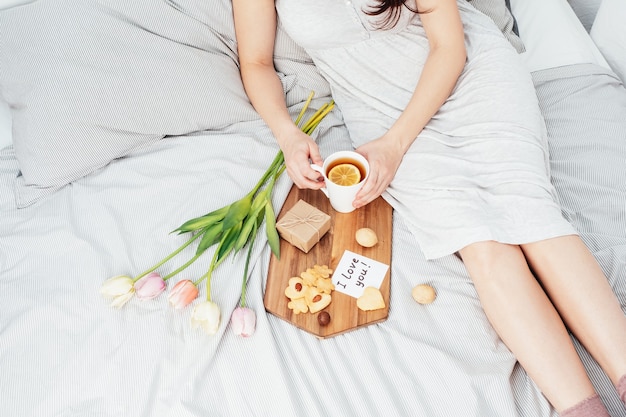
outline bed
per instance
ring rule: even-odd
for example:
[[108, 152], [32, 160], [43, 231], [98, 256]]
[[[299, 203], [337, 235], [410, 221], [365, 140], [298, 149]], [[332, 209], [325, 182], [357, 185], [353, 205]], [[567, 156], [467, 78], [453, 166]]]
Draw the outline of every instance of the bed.
[[[257, 313], [256, 332], [246, 339], [232, 332], [228, 317], [239, 303], [244, 256], [232, 256], [213, 272], [212, 294], [223, 315], [217, 334], [210, 336], [190, 326], [191, 309], [172, 310], [165, 294], [148, 301], [133, 300], [116, 310], [98, 293], [104, 280], [117, 274], [136, 274], [181, 246], [182, 237], [169, 233], [184, 221], [233, 202], [251, 189], [278, 151], [270, 132], [248, 103], [239, 80], [229, 0], [132, 1], [43, 1], [6, 3], [0, 13], [0, 325], [0, 415], [13, 417], [230, 416], [403, 416], [552, 417], [557, 415], [487, 322], [470, 279], [456, 255], [427, 262], [400, 216], [393, 215], [390, 307], [387, 320], [322, 341], [265, 311], [263, 301], [271, 250], [261, 234], [252, 248], [247, 287], [247, 305]], [[525, 49], [519, 59], [532, 73], [548, 132], [552, 178], [566, 215], [597, 258], [626, 311], [626, 90], [621, 79], [565, 0], [511, 0], [511, 9]], [[275, 60], [292, 114], [296, 117], [311, 91], [315, 92], [310, 112], [331, 100], [330, 91], [305, 54], [279, 30]], [[324, 155], [351, 147], [339, 111], [334, 109], [313, 133]], [[626, 410], [606, 377], [582, 346], [575, 344], [598, 391], [613, 417], [626, 416]], [[412, 287], [427, 282], [438, 291], [435, 303], [420, 306], [411, 297]], [[277, 213], [293, 185], [284, 174], [276, 185], [271, 199]], [[207, 272], [208, 253], [174, 279], [194, 279]]]

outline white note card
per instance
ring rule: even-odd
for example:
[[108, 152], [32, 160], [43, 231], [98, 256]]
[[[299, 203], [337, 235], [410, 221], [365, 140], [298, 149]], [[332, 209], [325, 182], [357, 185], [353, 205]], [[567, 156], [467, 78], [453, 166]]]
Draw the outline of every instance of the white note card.
[[343, 293], [356, 298], [361, 296], [364, 288], [371, 286], [379, 289], [390, 266], [385, 264], [356, 253], [346, 250], [343, 255], [332, 276], [332, 279], [335, 286], [335, 291]]

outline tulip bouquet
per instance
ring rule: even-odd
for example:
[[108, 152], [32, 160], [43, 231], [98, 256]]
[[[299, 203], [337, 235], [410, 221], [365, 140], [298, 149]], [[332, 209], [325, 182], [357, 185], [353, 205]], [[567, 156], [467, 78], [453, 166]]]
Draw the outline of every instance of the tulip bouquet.
[[[254, 332], [256, 318], [254, 311], [246, 307], [245, 299], [248, 271], [253, 245], [259, 230], [265, 221], [265, 232], [269, 246], [276, 257], [280, 258], [280, 244], [275, 225], [276, 221], [275, 212], [271, 202], [271, 195], [275, 183], [285, 169], [283, 152], [279, 151], [269, 167], [249, 193], [237, 201], [199, 217], [188, 220], [172, 232], [180, 234], [189, 234], [189, 238], [184, 244], [153, 266], [133, 278], [127, 275], [118, 275], [108, 279], [103, 284], [100, 291], [103, 296], [112, 299], [111, 306], [120, 308], [135, 296], [141, 300], [149, 300], [157, 297], [167, 289], [166, 281], [178, 274], [192, 264], [211, 247], [217, 245], [206, 273], [194, 281], [188, 279], [182, 280], [175, 284], [169, 293], [168, 300], [173, 308], [181, 309], [192, 303], [199, 296], [199, 284], [206, 282], [206, 300], [196, 305], [191, 316], [191, 323], [193, 328], [201, 327], [207, 334], [216, 334], [220, 323], [220, 308], [211, 300], [211, 274], [231, 253], [236, 254], [247, 245], [247, 254], [243, 274], [243, 282], [239, 305], [233, 312], [231, 319], [232, 328], [236, 334], [246, 337]], [[176, 269], [164, 276], [155, 271], [196, 241], [197, 246], [193, 256]], [[333, 108], [335, 104], [331, 101], [318, 109], [300, 128], [305, 133], [310, 134]], [[313, 97], [311, 92], [295, 122], [299, 125]]]

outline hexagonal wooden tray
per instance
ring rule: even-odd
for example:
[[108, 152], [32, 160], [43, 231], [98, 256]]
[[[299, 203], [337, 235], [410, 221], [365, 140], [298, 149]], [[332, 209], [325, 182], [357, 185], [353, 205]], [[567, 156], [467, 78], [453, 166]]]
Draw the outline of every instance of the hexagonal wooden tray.
[[[290, 278], [317, 264], [326, 265], [335, 270], [346, 249], [391, 266], [392, 207], [380, 197], [366, 206], [347, 214], [335, 212], [324, 194], [316, 190], [301, 190], [294, 186], [291, 190], [278, 216], [279, 220], [299, 199], [303, 200], [331, 216], [331, 229], [307, 254], [281, 238], [280, 260], [271, 255], [264, 297], [264, 303], [267, 311], [288, 322], [320, 338], [325, 338], [338, 335], [365, 326], [383, 321], [388, 317], [391, 267], [387, 272], [380, 288], [386, 308], [367, 312], [358, 309], [355, 298], [336, 291], [332, 291], [332, 302], [323, 310], [330, 314], [331, 320], [328, 325], [322, 326], [318, 323], [317, 314], [308, 313], [294, 314], [287, 306], [289, 299], [283, 294]], [[378, 237], [378, 244], [371, 248], [363, 248], [355, 241], [355, 231], [363, 227], [368, 227], [374, 230]]]

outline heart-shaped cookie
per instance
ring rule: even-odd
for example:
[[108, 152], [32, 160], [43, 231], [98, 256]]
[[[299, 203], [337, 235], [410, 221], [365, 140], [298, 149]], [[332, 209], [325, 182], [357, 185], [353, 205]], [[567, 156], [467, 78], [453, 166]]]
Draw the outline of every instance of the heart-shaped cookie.
[[312, 298], [309, 303], [309, 310], [311, 313], [315, 313], [323, 309], [331, 303], [331, 295], [324, 293], [319, 293]]
[[381, 309], [385, 307], [385, 303], [382, 294], [378, 288], [372, 287], [366, 287], [363, 292], [361, 296], [357, 300], [357, 307], [364, 311], [376, 310]]
[[285, 290], [285, 295], [292, 300], [303, 298], [306, 292], [309, 287], [305, 285], [302, 278], [298, 277], [293, 277], [289, 279], [288, 287]]

